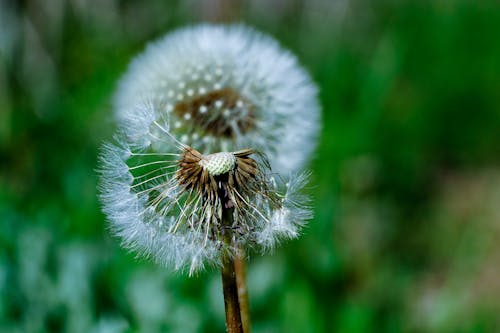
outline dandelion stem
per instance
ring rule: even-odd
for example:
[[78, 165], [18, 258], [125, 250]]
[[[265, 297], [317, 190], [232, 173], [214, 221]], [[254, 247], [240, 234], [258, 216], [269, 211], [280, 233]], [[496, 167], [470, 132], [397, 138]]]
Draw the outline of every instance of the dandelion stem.
[[245, 253], [241, 246], [238, 250], [237, 255], [234, 261], [239, 300], [240, 310], [243, 327], [243, 331], [246, 333], [250, 333], [250, 324], [249, 301], [246, 280], [246, 270]]
[[[222, 278], [224, 300], [226, 315], [226, 327], [228, 333], [243, 333], [243, 327], [241, 319], [240, 307], [239, 302], [234, 260], [230, 255], [225, 254], [223, 259]], [[232, 223], [232, 209], [223, 209], [222, 218], [223, 216], [223, 225], [227, 227], [225, 231], [224, 238], [225, 245], [229, 247], [233, 247], [232, 240], [232, 231], [230, 227]]]

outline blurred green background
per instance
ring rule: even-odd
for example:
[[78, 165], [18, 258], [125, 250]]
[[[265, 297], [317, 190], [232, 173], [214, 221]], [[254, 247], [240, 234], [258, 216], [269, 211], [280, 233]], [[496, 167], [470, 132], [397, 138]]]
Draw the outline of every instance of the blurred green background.
[[204, 21], [243, 21], [276, 37], [286, 47], [294, 51], [318, 83], [323, 111], [323, 127], [317, 152], [312, 162], [315, 216], [300, 239], [289, 242], [268, 256], [253, 255], [248, 271], [253, 332], [500, 332], [500, 3], [492, 1], [253, 0], [243, 1], [33, 0], [0, 2], [0, 332], [224, 332], [224, 314], [219, 272], [212, 269], [193, 278], [177, 275], [125, 252], [109, 233], [96, 196], [97, 150], [102, 141], [110, 138], [114, 129], [110, 99], [118, 79], [133, 56], [142, 50], [147, 42], [179, 26]]

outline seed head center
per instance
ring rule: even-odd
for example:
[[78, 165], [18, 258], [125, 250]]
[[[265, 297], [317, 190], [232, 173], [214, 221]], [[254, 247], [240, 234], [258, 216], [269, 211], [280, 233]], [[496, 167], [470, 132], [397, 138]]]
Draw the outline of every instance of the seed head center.
[[194, 96], [181, 101], [174, 106], [174, 111], [178, 117], [188, 121], [193, 125], [203, 132], [219, 137], [230, 138], [234, 138], [237, 132], [246, 133], [255, 127], [255, 106], [246, 98], [231, 88], [222, 88], [224, 89], [215, 90]]
[[213, 153], [215, 154], [204, 155], [198, 163], [212, 176], [216, 176], [227, 173], [235, 168], [236, 162], [236, 158], [233, 153], [225, 152]]

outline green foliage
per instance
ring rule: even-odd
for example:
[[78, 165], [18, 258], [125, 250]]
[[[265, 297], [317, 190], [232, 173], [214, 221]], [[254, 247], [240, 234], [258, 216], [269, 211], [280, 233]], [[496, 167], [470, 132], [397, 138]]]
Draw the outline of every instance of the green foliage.
[[497, 3], [464, 1], [341, 1], [237, 2], [229, 8], [175, 1], [106, 1], [93, 7], [83, 2], [0, 2], [0, 255], [0, 332], [223, 332], [224, 316], [219, 273], [213, 270], [192, 278], [175, 275], [124, 252], [109, 234], [97, 200], [95, 169], [99, 144], [113, 133], [111, 99], [115, 84], [129, 61], [150, 40], [177, 26], [204, 20], [222, 19], [245, 22], [271, 33], [296, 53], [320, 85], [324, 128], [313, 164], [315, 216], [300, 239], [284, 245], [272, 256], [253, 256], [249, 266], [249, 289], [254, 332], [490, 332], [500, 330], [498, 292], [500, 249], [495, 242], [499, 237], [500, 141], [500, 8]]

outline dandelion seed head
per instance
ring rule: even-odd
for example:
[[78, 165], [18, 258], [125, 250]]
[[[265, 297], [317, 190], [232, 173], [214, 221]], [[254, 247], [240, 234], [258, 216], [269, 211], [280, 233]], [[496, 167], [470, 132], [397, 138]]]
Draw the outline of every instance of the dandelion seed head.
[[[222, 152], [203, 154], [191, 147], [179, 144], [171, 137], [167, 135], [178, 152], [172, 153], [173, 149], [162, 152], [152, 149], [138, 149], [123, 137], [117, 137], [117, 144], [105, 144], [101, 154], [101, 165], [100, 190], [103, 209], [111, 223], [113, 232], [122, 239], [122, 245], [143, 256], [152, 258], [159, 263], [177, 270], [187, 269], [191, 274], [209, 265], [220, 265], [223, 254], [235, 255], [236, 246], [259, 247], [264, 250], [273, 248], [282, 240], [297, 237], [301, 226], [310, 216], [310, 210], [301, 203], [305, 200], [298, 194], [290, 191], [300, 191], [307, 178], [294, 176], [287, 188], [283, 182], [278, 185], [270, 172], [269, 165], [265, 157], [250, 148], [234, 152]], [[232, 217], [232, 225], [224, 225], [222, 210], [229, 210]], [[225, 235], [231, 229], [232, 241], [229, 245], [223, 241]]]
[[[242, 25], [216, 25], [204, 24], [175, 31], [148, 45], [145, 51], [134, 60], [119, 84], [114, 103], [118, 123], [124, 126], [143, 126], [144, 136], [150, 129], [150, 125], [138, 121], [135, 107], [146, 100], [157, 106], [169, 104], [171, 122], [180, 121], [182, 126], [171, 128], [171, 134], [179, 139], [186, 133], [190, 138], [196, 132], [199, 139], [192, 143], [201, 152], [205, 154], [224, 150], [235, 151], [249, 146], [273, 157], [270, 162], [275, 171], [286, 174], [302, 168], [314, 149], [319, 129], [319, 109], [317, 99], [317, 89], [307, 73], [299, 64], [294, 55], [284, 49], [272, 38]], [[207, 134], [216, 139], [208, 145], [203, 139]], [[163, 117], [164, 111], [153, 115], [157, 121]]]
[[[301, 227], [311, 216], [308, 200], [301, 191], [307, 181], [307, 174], [295, 174], [287, 178], [280, 176], [300, 168], [312, 152], [318, 129], [319, 110], [316, 98], [316, 88], [305, 71], [299, 66], [295, 57], [283, 49], [271, 38], [244, 26], [201, 25], [176, 31], [153, 43], [133, 61], [119, 85], [114, 104], [118, 127], [115, 143], [103, 146], [100, 161], [100, 190], [103, 209], [111, 223], [112, 229], [126, 248], [175, 270], [186, 270], [191, 274], [209, 265], [220, 265], [222, 255], [234, 255], [238, 246], [260, 248], [264, 251], [274, 248], [283, 240], [298, 237]], [[224, 211], [231, 215], [230, 225], [223, 219]], [[228, 244], [224, 239], [228, 233], [232, 238]]]

